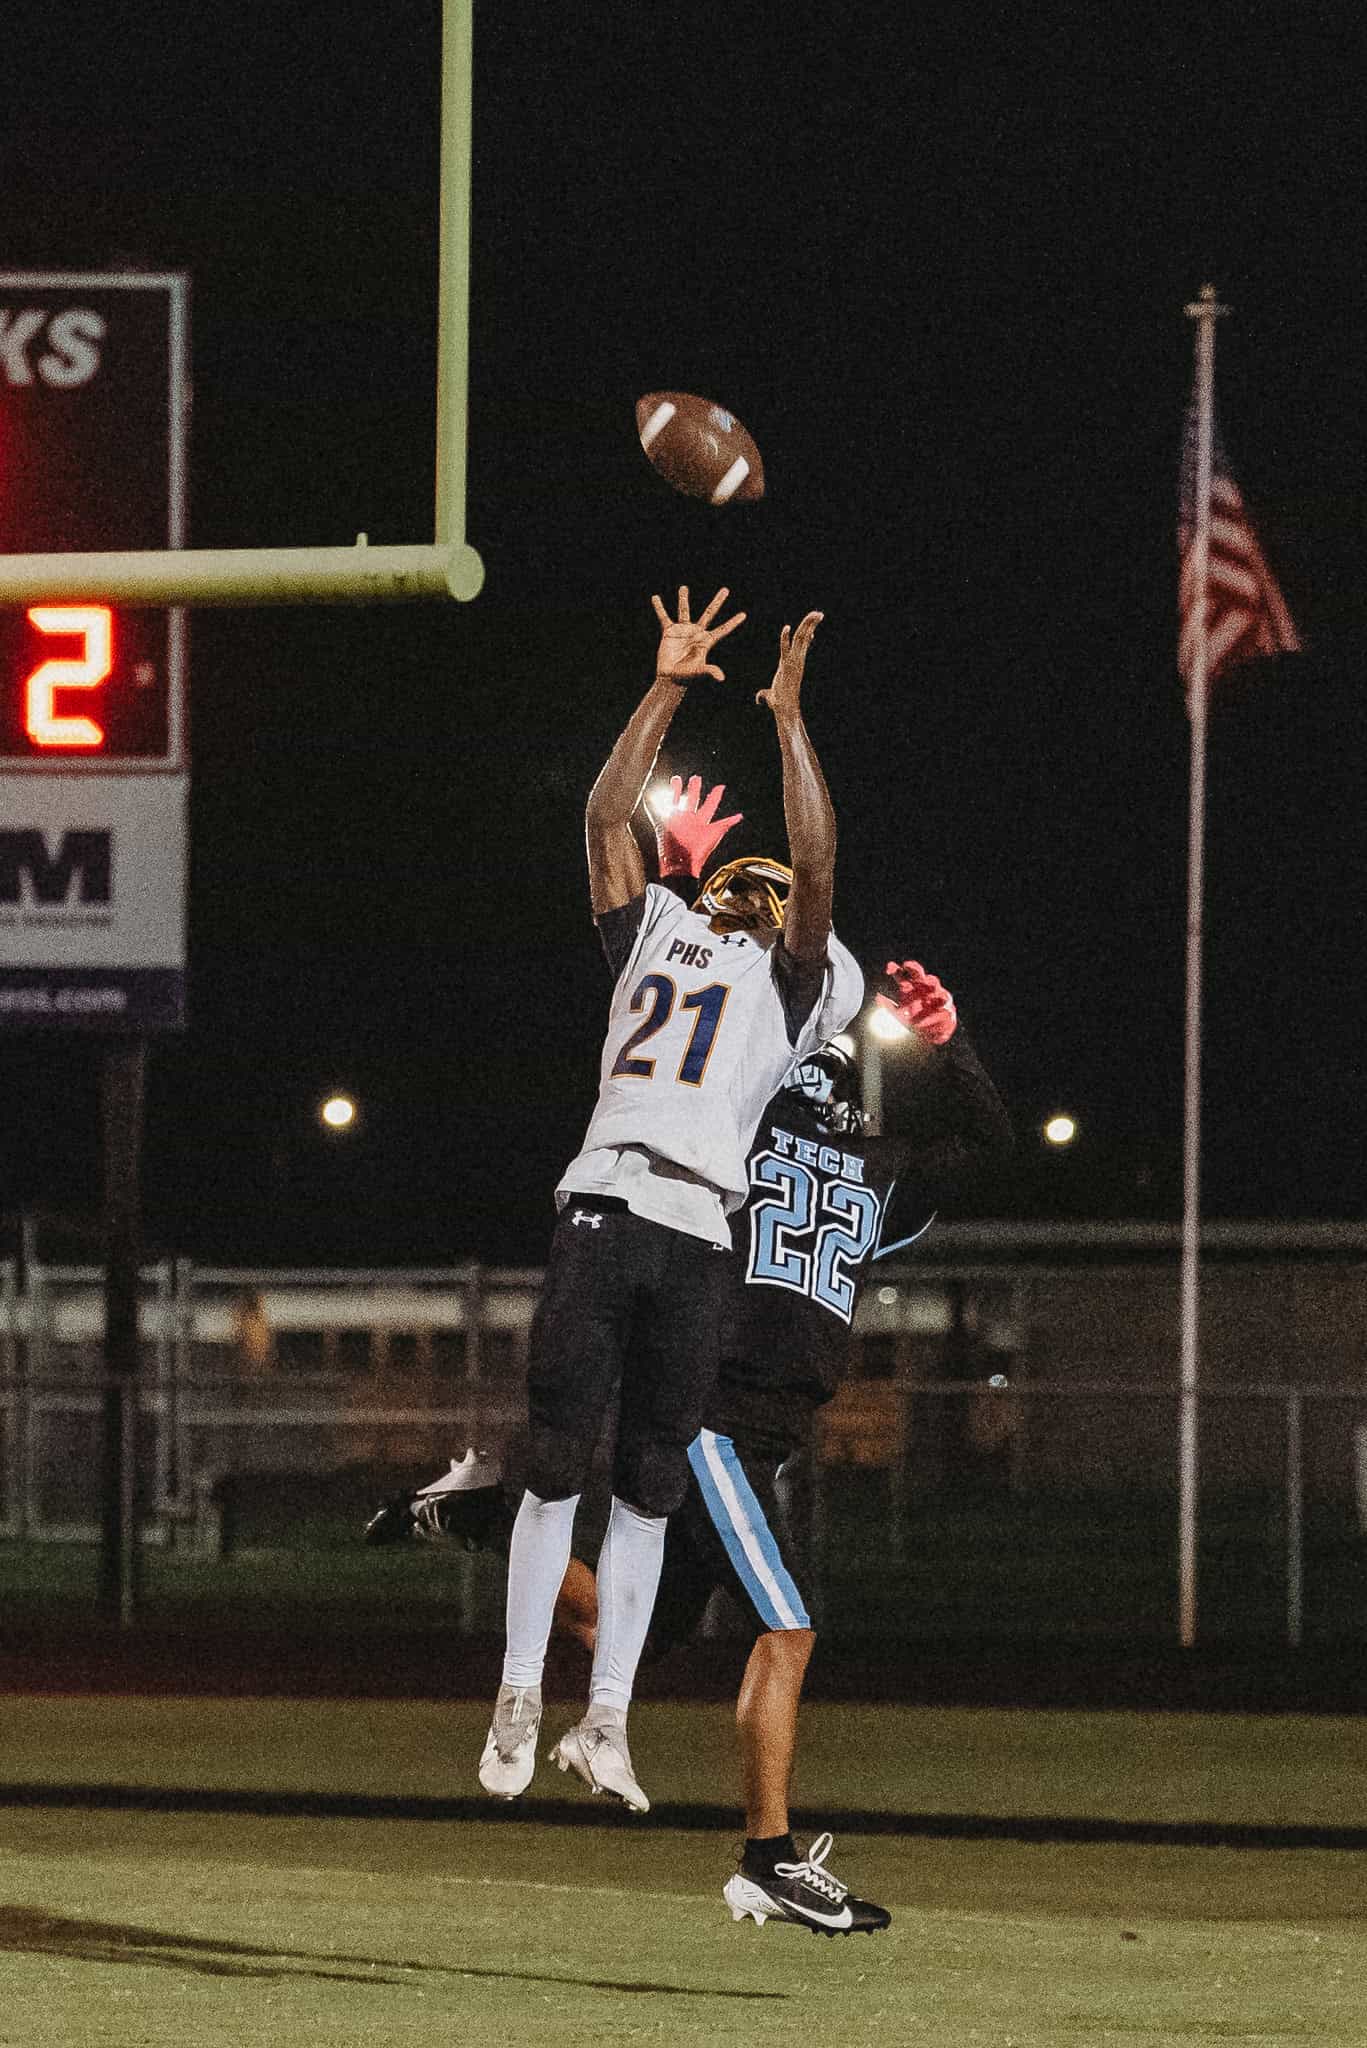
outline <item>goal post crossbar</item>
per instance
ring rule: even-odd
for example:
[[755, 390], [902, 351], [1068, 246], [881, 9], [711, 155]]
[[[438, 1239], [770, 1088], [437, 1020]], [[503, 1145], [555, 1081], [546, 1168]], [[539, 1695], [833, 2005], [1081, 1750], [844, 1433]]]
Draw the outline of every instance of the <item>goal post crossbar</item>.
[[360, 543], [351, 547], [173, 550], [96, 553], [0, 554], [0, 606], [95, 601], [134, 607], [391, 602], [434, 598], [472, 600], [483, 585], [483, 565], [477, 552], [463, 543], [372, 546]]

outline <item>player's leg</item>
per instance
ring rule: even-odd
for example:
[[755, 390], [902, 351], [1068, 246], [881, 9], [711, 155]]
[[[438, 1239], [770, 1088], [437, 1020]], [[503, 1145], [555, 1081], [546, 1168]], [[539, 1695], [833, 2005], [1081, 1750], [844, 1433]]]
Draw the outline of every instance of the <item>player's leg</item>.
[[[508, 1557], [516, 1510], [509, 1502], [509, 1488], [504, 1479], [502, 1461], [472, 1448], [427, 1486], [389, 1498], [365, 1525], [364, 1540], [370, 1546], [385, 1546], [403, 1542], [446, 1544]], [[580, 1557], [571, 1554], [556, 1601], [553, 1627], [592, 1654], [596, 1632], [597, 1600], [594, 1573]]]
[[610, 1794], [638, 1813], [649, 1811], [649, 1801], [636, 1776], [626, 1733], [627, 1714], [636, 1667], [643, 1649], [663, 1560], [664, 1518], [641, 1515], [614, 1496], [595, 1576], [597, 1615], [590, 1700], [583, 1718], [563, 1735], [550, 1754], [562, 1771], [573, 1769], [597, 1793]]
[[627, 1712], [659, 1585], [668, 1517], [683, 1499], [689, 1480], [688, 1448], [714, 1381], [732, 1254], [644, 1219], [633, 1218], [641, 1307], [623, 1365], [611, 1510], [597, 1570], [598, 1624], [588, 1712], [552, 1752], [562, 1768], [573, 1768], [596, 1790], [615, 1794], [634, 1810], [645, 1812], [649, 1803], [636, 1778], [626, 1737]]
[[[670, 1516], [656, 1597], [641, 1661], [654, 1662], [693, 1639], [719, 1577], [714, 1534], [691, 1484], [681, 1507]], [[640, 1793], [626, 1742], [624, 1720], [605, 1707], [591, 1708], [582, 1723], [568, 1731], [551, 1754], [563, 1769], [575, 1769], [595, 1791], [611, 1792], [631, 1804]], [[597, 1581], [578, 1559], [571, 1558], [571, 1571], [580, 1573], [572, 1587], [568, 1575], [563, 1596], [574, 1601], [582, 1624], [596, 1623]], [[573, 1632], [593, 1649], [594, 1631], [592, 1625]], [[559, 1606], [556, 1626], [562, 1625]]]
[[618, 1372], [629, 1315], [632, 1284], [627, 1226], [637, 1220], [616, 1212], [590, 1216], [586, 1205], [574, 1202], [562, 1214], [553, 1237], [543, 1290], [533, 1322], [529, 1348], [527, 1485], [514, 1521], [509, 1552], [505, 1654], [502, 1681], [480, 1763], [480, 1783], [499, 1796], [514, 1798], [530, 1783], [541, 1716], [541, 1678], [557, 1600], [570, 1561], [575, 1512]]
[[553, 1625], [558, 1632], [571, 1638], [592, 1656], [595, 1646], [597, 1622], [597, 1592], [594, 1571], [580, 1558], [571, 1554], [555, 1604]]
[[886, 1909], [854, 1897], [824, 1868], [831, 1838], [824, 1834], [802, 1857], [792, 1839], [788, 1808], [801, 1690], [815, 1638], [794, 1566], [794, 1547], [778, 1502], [774, 1458], [705, 1429], [690, 1449], [690, 1463], [702, 1498], [739, 1592], [752, 1610], [761, 1630], [746, 1668], [736, 1707], [748, 1827], [740, 1868], [723, 1889], [734, 1918], [779, 1919], [830, 1934], [878, 1930], [890, 1924]]
[[736, 1712], [746, 1816], [747, 1852], [772, 1848], [774, 1854], [795, 1854], [790, 1832], [789, 1799], [796, 1744], [798, 1710], [803, 1682], [816, 1636], [810, 1628], [768, 1629], [758, 1636], [746, 1665], [737, 1699]]
[[800, 1694], [815, 1638], [803, 1595], [793, 1541], [780, 1508], [776, 1484], [777, 1460], [772, 1454], [704, 1429], [689, 1450], [693, 1480], [723, 1561], [723, 1576], [759, 1629], [738, 1693], [736, 1711], [747, 1825], [746, 1858], [752, 1864], [795, 1858], [788, 1811]]

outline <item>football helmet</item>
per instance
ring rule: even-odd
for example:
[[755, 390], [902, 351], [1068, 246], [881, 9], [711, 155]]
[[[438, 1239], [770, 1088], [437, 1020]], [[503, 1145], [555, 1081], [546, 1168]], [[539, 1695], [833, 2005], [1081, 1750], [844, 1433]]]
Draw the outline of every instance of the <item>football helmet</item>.
[[785, 1081], [782, 1092], [800, 1101], [832, 1135], [859, 1135], [865, 1129], [859, 1068], [851, 1056], [836, 1044], [825, 1044], [798, 1063]]
[[763, 856], [749, 856], [735, 859], [718, 868], [706, 879], [692, 909], [708, 918], [713, 931], [720, 934], [740, 930], [782, 930], [793, 873], [789, 866]]

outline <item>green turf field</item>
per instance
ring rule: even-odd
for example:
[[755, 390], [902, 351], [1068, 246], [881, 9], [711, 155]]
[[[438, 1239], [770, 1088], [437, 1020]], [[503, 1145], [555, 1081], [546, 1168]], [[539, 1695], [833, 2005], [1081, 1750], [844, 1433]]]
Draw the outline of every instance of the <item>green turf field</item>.
[[[1013, 2048], [1156, 2048], [1156, 2043], [1367, 2044], [1367, 1854], [1336, 1848], [1190, 1847], [1174, 1841], [1012, 1839], [1013, 1817], [1087, 1819], [1118, 1836], [1135, 1823], [1343, 1827], [1367, 1825], [1367, 1775], [1355, 1720], [813, 1707], [797, 1794], [816, 1824], [823, 1807], [863, 1808], [867, 1830], [837, 1837], [834, 1868], [895, 1913], [888, 1935], [828, 1942], [784, 1926], [732, 1925], [719, 1894], [735, 1853], [729, 1718], [722, 1707], [644, 1704], [633, 1737], [641, 1774], [658, 1801], [715, 1801], [712, 1826], [598, 1825], [599, 1809], [578, 1786], [542, 1770], [533, 1792], [564, 1799], [562, 1824], [441, 1816], [470, 1792], [482, 1710], [427, 1702], [5, 1697], [0, 1826], [0, 2043], [31, 2048], [209, 2048], [244, 2043], [407, 2048], [407, 2043], [784, 2042]], [[208, 1802], [292, 1794], [297, 1811], [189, 1810], [190, 1794]], [[935, 1835], [934, 1815], [998, 1823], [1001, 1839]], [[384, 1818], [383, 1801], [403, 1798], [430, 1818]], [[146, 1811], [133, 1802], [161, 1788], [182, 1808]]]
[[1014, 2048], [1060, 2043], [1141, 2048], [1160, 2043], [1363, 2043], [1367, 1939], [1355, 1919], [1362, 1868], [1336, 1855], [843, 1840], [840, 1865], [895, 1911], [894, 1928], [879, 1938], [826, 1942], [794, 1928], [732, 1924], [719, 1896], [729, 1842], [707, 1834], [596, 1835], [577, 1829], [102, 1815], [63, 1813], [4, 1820], [4, 1903], [0, 1910], [0, 2040], [17, 2048], [306, 2043], [342, 2048], [409, 2043], [800, 2042]]
[[[793, 1802], [816, 1817], [828, 1810], [865, 1810], [872, 1815], [1087, 1818], [1100, 1823], [1367, 1829], [1367, 1751], [1362, 1722], [1350, 1717], [1096, 1712], [877, 1706], [811, 1702], [804, 1706]], [[488, 1721], [481, 1702], [8, 1695], [1, 1697], [0, 1787], [115, 1786], [439, 1803], [479, 1795], [473, 1767]], [[732, 1711], [722, 1704], [645, 1702], [632, 1712], [632, 1752], [656, 1805], [709, 1804], [728, 1823], [736, 1781]], [[572, 1798], [594, 1812], [577, 1779], [543, 1765], [528, 1796]], [[574, 1716], [574, 1708], [547, 1704], [545, 1748]]]

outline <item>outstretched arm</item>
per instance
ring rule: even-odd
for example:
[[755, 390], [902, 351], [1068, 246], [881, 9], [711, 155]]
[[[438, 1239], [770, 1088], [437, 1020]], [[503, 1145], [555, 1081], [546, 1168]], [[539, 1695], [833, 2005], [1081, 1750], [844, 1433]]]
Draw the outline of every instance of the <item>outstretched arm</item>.
[[886, 973], [895, 988], [895, 998], [879, 993], [875, 1002], [933, 1051], [901, 1135], [873, 1141], [884, 1145], [884, 1156], [913, 1179], [917, 1196], [938, 1202], [961, 1192], [988, 1167], [1000, 1167], [1013, 1148], [1014, 1140], [1008, 1113], [960, 1025], [954, 999], [939, 978], [911, 959], [887, 964]]
[[711, 623], [730, 592], [720, 589], [696, 623], [691, 621], [687, 587], [679, 588], [678, 620], [671, 620], [658, 596], [651, 598], [661, 629], [655, 679], [616, 743], [589, 796], [586, 812], [586, 833], [592, 909], [596, 917], [632, 901], [644, 889], [644, 866], [630, 823], [665, 736], [689, 682], [703, 675], [722, 680], [723, 672], [708, 659], [713, 645], [744, 622], [743, 611], [714, 629]]
[[786, 624], [780, 638], [780, 657], [773, 681], [755, 700], [767, 704], [773, 713], [780, 746], [785, 818], [793, 880], [784, 923], [783, 946], [796, 959], [815, 960], [825, 955], [831, 922], [836, 841], [835, 817], [820, 764], [801, 715], [800, 694], [806, 655], [823, 613], [809, 611], [794, 634]]

